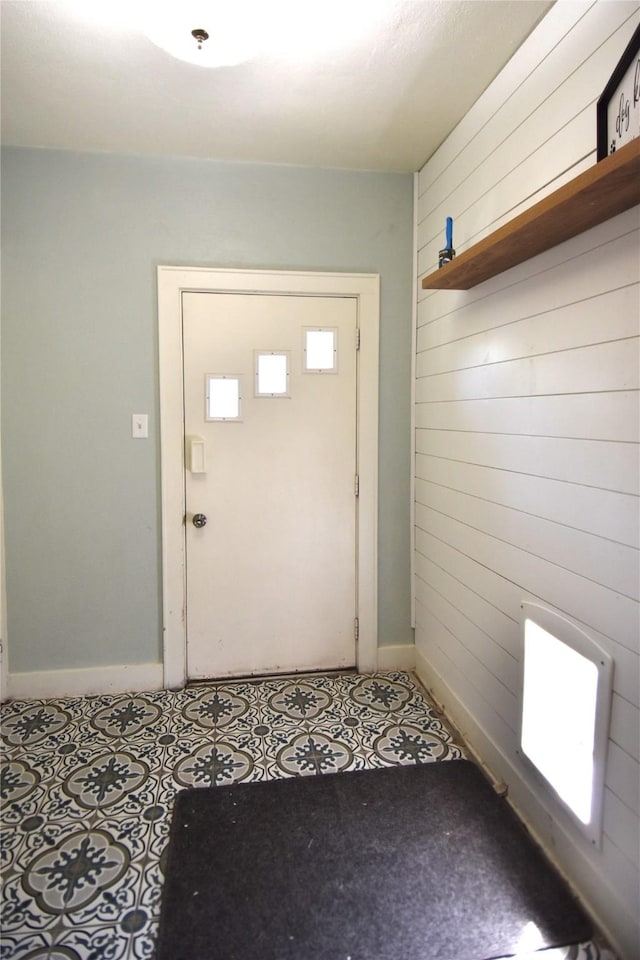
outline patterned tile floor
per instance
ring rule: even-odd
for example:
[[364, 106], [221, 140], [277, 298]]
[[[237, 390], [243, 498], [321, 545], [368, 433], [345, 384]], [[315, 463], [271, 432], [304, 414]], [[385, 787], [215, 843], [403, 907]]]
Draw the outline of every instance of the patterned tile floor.
[[[3, 883], [0, 946], [1, 960], [152, 960], [162, 887], [163, 863], [173, 798], [180, 788], [213, 785], [452, 759], [464, 755], [412, 676], [403, 672], [364, 676], [347, 674], [194, 685], [182, 691], [8, 703], [2, 708], [1, 822], [1, 860]], [[613, 960], [611, 953], [591, 943], [536, 954], [536, 960]]]

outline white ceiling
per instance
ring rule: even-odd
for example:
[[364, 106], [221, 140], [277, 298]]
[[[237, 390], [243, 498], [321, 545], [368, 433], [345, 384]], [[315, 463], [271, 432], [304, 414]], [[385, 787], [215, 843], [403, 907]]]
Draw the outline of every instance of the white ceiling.
[[[420, 169], [552, 5], [548, 0], [270, 0], [258, 0], [270, 17], [258, 30], [266, 47], [268, 34], [279, 42], [242, 65], [211, 70], [178, 61], [150, 43], [133, 16], [141, 0], [0, 0], [1, 28], [2, 140], [5, 144], [66, 149], [181, 156], [375, 170], [413, 171]], [[249, 0], [228, 0], [245, 24], [257, 23]], [[151, 15], [157, 17], [170, 0], [156, 0]], [[212, 9], [227, 0], [208, 0]], [[188, 0], [171, 0], [183, 8]]]

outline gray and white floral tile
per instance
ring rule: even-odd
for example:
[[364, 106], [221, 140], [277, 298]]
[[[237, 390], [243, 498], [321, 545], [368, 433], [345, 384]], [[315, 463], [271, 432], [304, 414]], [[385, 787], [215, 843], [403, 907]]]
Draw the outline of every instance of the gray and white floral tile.
[[[465, 754], [413, 676], [400, 672], [361, 676], [347, 672], [340, 674], [274, 678], [191, 685], [183, 691], [7, 703], [2, 708], [0, 768], [0, 865], [3, 881], [0, 921], [0, 960], [153, 960], [172, 807], [176, 792], [187, 787], [223, 787], [229, 783], [338, 773], [348, 770], [445, 761]], [[611, 954], [593, 942], [522, 956], [522, 960], [614, 960]]]

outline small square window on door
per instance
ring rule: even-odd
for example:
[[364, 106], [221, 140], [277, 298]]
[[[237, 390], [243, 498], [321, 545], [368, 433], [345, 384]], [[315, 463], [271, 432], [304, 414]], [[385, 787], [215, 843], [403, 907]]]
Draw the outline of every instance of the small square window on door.
[[303, 332], [303, 372], [308, 373], [337, 373], [338, 367], [338, 328], [316, 328], [304, 327]]
[[290, 397], [290, 351], [254, 351], [255, 363], [255, 397], [284, 398]]
[[209, 421], [240, 421], [242, 417], [242, 400], [241, 377], [236, 375], [218, 374], [207, 374], [205, 378], [206, 394], [205, 419]]

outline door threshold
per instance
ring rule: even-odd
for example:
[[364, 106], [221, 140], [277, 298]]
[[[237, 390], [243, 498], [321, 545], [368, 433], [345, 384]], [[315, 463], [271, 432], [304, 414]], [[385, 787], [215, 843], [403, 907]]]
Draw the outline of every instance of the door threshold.
[[253, 683], [259, 683], [266, 680], [278, 679], [287, 680], [300, 680], [308, 677], [311, 678], [320, 676], [337, 677], [344, 675], [358, 675], [358, 670], [356, 666], [331, 670], [327, 669], [297, 671], [286, 673], [247, 674], [222, 677], [191, 679], [187, 681], [187, 688], [196, 687], [200, 685], [219, 685], [238, 682]]

